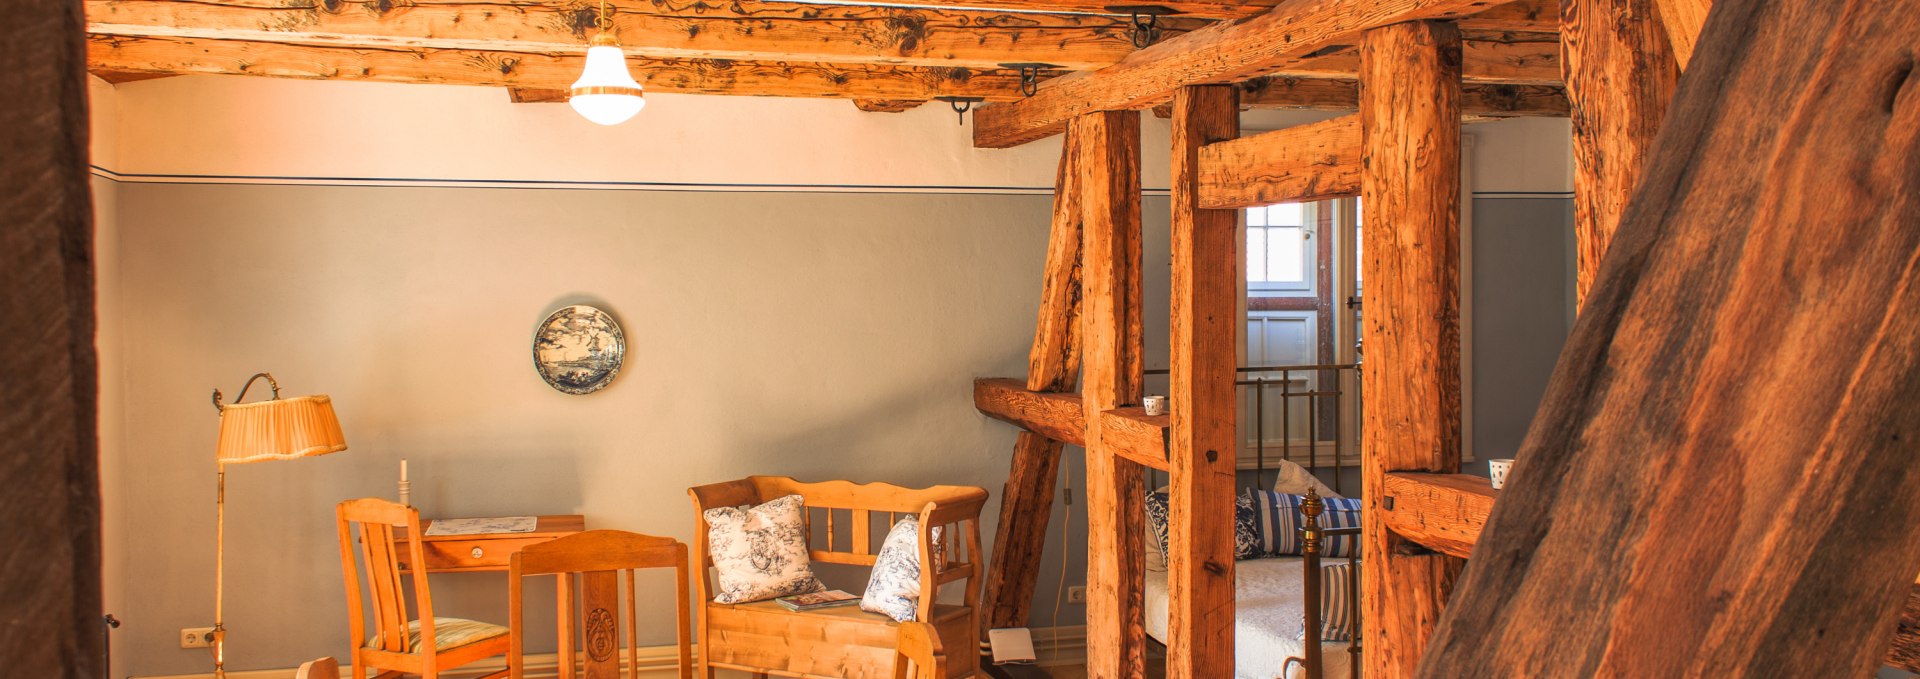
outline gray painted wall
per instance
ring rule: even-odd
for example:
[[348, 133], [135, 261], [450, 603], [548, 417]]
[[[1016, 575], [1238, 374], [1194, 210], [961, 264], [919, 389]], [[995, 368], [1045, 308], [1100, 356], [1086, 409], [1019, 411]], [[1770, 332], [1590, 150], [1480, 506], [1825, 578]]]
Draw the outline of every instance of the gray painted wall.
[[[208, 671], [205, 651], [177, 649], [178, 629], [210, 624], [212, 598], [214, 386], [233, 393], [253, 371], [271, 370], [289, 395], [323, 392], [334, 397], [351, 449], [325, 458], [236, 466], [229, 473], [227, 614], [231, 669], [286, 667], [349, 647], [332, 511], [340, 499], [393, 495], [399, 459], [410, 459], [416, 504], [430, 517], [583, 512], [593, 526], [690, 538], [689, 486], [757, 474], [987, 487], [994, 494], [984, 531], [990, 536], [1014, 431], [973, 411], [969, 385], [977, 375], [1021, 375], [1034, 322], [1050, 201], [1047, 196], [704, 193], [485, 189], [120, 184], [114, 270], [102, 275], [102, 309], [119, 308], [124, 348], [104, 347], [121, 366], [120, 388], [104, 390], [126, 436], [103, 450], [109, 494], [127, 511], [109, 514], [109, 573], [125, 572], [115, 673], [124, 676]], [[599, 303], [622, 322], [628, 339], [627, 367], [609, 389], [582, 398], [544, 386], [530, 366], [530, 332], [552, 308], [581, 301]], [[504, 577], [456, 573], [435, 577], [436, 614], [506, 621]], [[1084, 548], [1055, 549], [1044, 562], [1034, 624], [1050, 626], [1062, 555], [1068, 580], [1084, 578]], [[1147, 200], [1148, 262], [1166, 262], [1166, 200]], [[1148, 266], [1149, 318], [1165, 318], [1166, 266]], [[1052, 522], [1052, 546], [1065, 534], [1084, 546], [1084, 521]], [[642, 630], [645, 643], [670, 642], [668, 626]], [[1148, 323], [1150, 342], [1164, 348], [1165, 324]], [[1063, 625], [1082, 619], [1077, 605], [1060, 611]]]
[[1574, 267], [1572, 236], [1572, 200], [1567, 198], [1481, 198], [1474, 200], [1474, 363], [1473, 367], [1475, 450], [1476, 461], [1467, 467], [1471, 473], [1486, 474], [1486, 458], [1512, 458], [1524, 438], [1570, 328]]

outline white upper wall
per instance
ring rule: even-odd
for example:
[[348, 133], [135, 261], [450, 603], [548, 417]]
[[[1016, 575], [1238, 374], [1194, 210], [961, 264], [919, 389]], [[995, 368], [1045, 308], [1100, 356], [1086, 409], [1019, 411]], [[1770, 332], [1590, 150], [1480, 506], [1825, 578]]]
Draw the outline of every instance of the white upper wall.
[[[96, 135], [113, 149], [96, 155], [96, 164], [126, 180], [366, 182], [415, 184], [439, 182], [572, 183], [630, 188], [686, 188], [716, 190], [892, 190], [1050, 192], [1058, 156], [1059, 136], [1006, 151], [971, 147], [971, 114], [962, 126], [946, 104], [935, 102], [901, 114], [859, 112], [846, 101], [653, 94], [641, 115], [621, 126], [603, 127], [587, 122], [563, 104], [512, 104], [498, 88], [311, 81], [219, 76], [185, 76], [124, 84], [111, 89], [113, 105], [98, 109], [116, 120], [96, 125]], [[1472, 124], [1466, 132], [1479, 138], [1472, 183], [1477, 193], [1570, 191], [1568, 124], [1563, 118]], [[1143, 183], [1150, 191], [1167, 188], [1168, 122], [1149, 115], [1144, 116]], [[1328, 117], [1325, 113], [1262, 111], [1246, 114], [1247, 129], [1272, 129]]]

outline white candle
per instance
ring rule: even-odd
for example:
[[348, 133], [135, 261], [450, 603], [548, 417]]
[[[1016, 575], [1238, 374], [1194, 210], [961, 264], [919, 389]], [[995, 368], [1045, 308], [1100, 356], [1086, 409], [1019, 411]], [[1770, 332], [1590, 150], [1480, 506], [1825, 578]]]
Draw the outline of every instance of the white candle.
[[400, 481], [405, 482], [408, 480], [408, 465], [407, 460], [403, 458], [400, 463]]

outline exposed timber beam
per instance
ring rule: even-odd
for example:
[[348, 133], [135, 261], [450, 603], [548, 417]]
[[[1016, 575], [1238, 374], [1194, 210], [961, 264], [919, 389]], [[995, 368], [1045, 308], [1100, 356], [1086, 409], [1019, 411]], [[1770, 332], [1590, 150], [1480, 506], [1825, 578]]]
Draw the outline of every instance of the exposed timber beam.
[[[1353, 80], [1284, 78], [1262, 77], [1238, 83], [1242, 110], [1265, 108], [1351, 112], [1358, 107], [1358, 82]], [[1538, 117], [1568, 117], [1570, 109], [1563, 90], [1557, 86], [1468, 84], [1463, 86], [1462, 109], [1463, 120], [1478, 118]], [[1171, 117], [1171, 105], [1163, 104], [1153, 108], [1157, 117]]]
[[1103, 439], [1112, 453], [1147, 467], [1164, 471], [1169, 470], [1169, 445], [1167, 432], [1170, 422], [1170, 415], [1148, 416], [1143, 408], [1130, 406], [1109, 410], [1103, 413]]
[[1899, 617], [1891, 645], [1884, 661], [1886, 665], [1912, 672], [1920, 673], [1920, 583], [1907, 590], [1905, 604]]
[[1678, 68], [1684, 71], [1695, 49], [1699, 36], [1712, 5], [1712, 0], [1656, 0], [1661, 24], [1667, 33]]
[[1566, 93], [1572, 105], [1575, 229], [1577, 259], [1576, 298], [1583, 306], [1599, 268], [1629, 199], [1637, 187], [1676, 85], [1678, 73], [1668, 36], [1662, 31], [1652, 0], [1582, 0], [1566, 2], [1562, 11]]
[[1920, 466], [1913, 462], [1920, 435], [1920, 231], [1920, 81], [1911, 67], [1920, 6], [1915, 0], [1773, 0], [1717, 3], [1649, 162], [1494, 509], [1421, 668], [1423, 677], [1542, 676], [1868, 677], [1882, 666], [1920, 563]]
[[90, 70], [91, 74], [112, 85], [169, 77], [175, 74], [167, 73], [154, 73], [124, 72], [108, 70]]
[[913, 109], [925, 104], [927, 100], [888, 100], [856, 99], [852, 101], [858, 110], [867, 112], [898, 113]]
[[1361, 124], [1357, 113], [1338, 118], [1211, 144], [1199, 149], [1196, 178], [1198, 207], [1214, 209], [1229, 209], [1259, 206], [1283, 202], [1310, 201], [1359, 195], [1361, 187]]
[[1115, 454], [1104, 438], [1104, 411], [1139, 402], [1144, 380], [1140, 166], [1140, 117], [1138, 111], [1095, 111], [1073, 118], [1068, 136], [1080, 189], [1083, 239], [1081, 276], [1082, 390], [1086, 434], [1086, 482], [1088, 523], [1087, 619], [1088, 675], [1103, 677], [1138, 677], [1144, 672], [1146, 648], [1144, 625], [1143, 467]]
[[1432, 550], [1463, 559], [1470, 557], [1498, 495], [1485, 477], [1461, 474], [1387, 473], [1384, 486], [1390, 501], [1386, 503], [1385, 525], [1396, 534]]
[[1023, 381], [1012, 378], [982, 378], [974, 381], [974, 404], [981, 413], [1055, 440], [1074, 445], [1085, 446], [1085, 415], [1080, 394], [1040, 392], [1025, 389]]
[[[1001, 497], [1000, 514], [981, 598], [980, 638], [986, 638], [986, 629], [1025, 627], [1042, 557], [1064, 438], [1052, 438], [1028, 429], [1016, 434], [1015, 449]], [[1026, 380], [1022, 386], [1029, 392], [1070, 392], [1076, 385], [1080, 369], [1081, 329], [1078, 317], [1082, 239], [1079, 179], [1071, 145], [1065, 145], [1057, 166], [1055, 195], [1042, 280], [1042, 291]], [[1083, 434], [1085, 414], [1077, 395], [1073, 395], [1072, 405], [1061, 413], [1078, 419], [1070, 424], [1075, 434]]]
[[1363, 674], [1370, 677], [1412, 677], [1461, 562], [1420, 548], [1386, 525], [1386, 474], [1394, 472], [1457, 473], [1461, 458], [1461, 384], [1459, 331], [1459, 210], [1461, 134], [1458, 28], [1449, 22], [1423, 21], [1394, 24], [1369, 31], [1363, 43], [1361, 89], [1363, 250], [1368, 289], [1362, 334], [1368, 361], [1361, 377], [1367, 400], [1362, 429], [1363, 547], [1369, 563], [1362, 570]]
[[[1460, 24], [1466, 29], [1520, 31], [1552, 31], [1558, 22], [1558, 0], [1517, 0], [1495, 6], [1485, 11], [1463, 19]], [[981, 8], [1014, 11], [1100, 14], [1125, 16], [1113, 11], [1113, 0], [911, 0], [900, 4], [917, 6]], [[1178, 12], [1180, 16], [1205, 19], [1242, 19], [1270, 11], [1279, 0], [1163, 0], [1151, 3]]]
[[[578, 52], [548, 54], [407, 48], [387, 49], [355, 49], [236, 41], [92, 36], [88, 41], [89, 68], [135, 73], [216, 74], [556, 89], [565, 88], [578, 77], [584, 56]], [[631, 59], [633, 75], [651, 92], [836, 98], [929, 99], [936, 96], [975, 96], [993, 100], [1018, 99], [1019, 75], [1013, 71], [974, 72], [967, 69], [895, 67], [859, 65], [698, 61], [655, 61]]]
[[1238, 441], [1236, 432], [1237, 364], [1236, 326], [1243, 326], [1238, 306], [1245, 290], [1239, 276], [1242, 248], [1237, 210], [1208, 209], [1201, 197], [1202, 151], [1239, 135], [1237, 90], [1230, 85], [1188, 86], [1175, 91], [1173, 102], [1171, 168], [1171, 272], [1169, 357], [1170, 467], [1167, 580], [1172, 596], [1168, 606], [1168, 679], [1205, 679], [1235, 674], [1235, 487]]
[[[1472, 83], [1489, 83], [1554, 86], [1560, 84], [1563, 76], [1560, 61], [1560, 46], [1557, 34], [1537, 34], [1489, 36], [1485, 39], [1466, 38], [1463, 42], [1463, 80]], [[1285, 62], [1263, 71], [1263, 75], [1287, 78], [1352, 78], [1359, 68], [1358, 49], [1351, 48], [1336, 52]]]
[[1287, 0], [1263, 15], [1239, 22], [1215, 24], [1134, 52], [1114, 65], [1089, 73], [1064, 76], [1044, 82], [1034, 96], [1016, 102], [982, 107], [975, 117], [974, 142], [976, 147], [999, 148], [1015, 146], [1060, 132], [1072, 117], [1092, 111], [1146, 109], [1170, 97], [1173, 90], [1184, 85], [1232, 82], [1259, 75], [1288, 60], [1301, 58], [1333, 43], [1352, 44], [1369, 28], [1414, 20], [1452, 18], [1472, 14], [1496, 4], [1487, 0]]
[[548, 88], [510, 87], [508, 91], [510, 101], [514, 103], [566, 103], [570, 97], [570, 89]]
[[[642, 0], [612, 1], [614, 29], [630, 55], [658, 59], [711, 59], [772, 62], [786, 61], [991, 68], [1010, 62], [1040, 62], [1076, 71], [1109, 65], [1134, 50], [1125, 17], [739, 0], [688, 7]], [[235, 40], [371, 48], [423, 48], [546, 53], [583, 50], [594, 26], [595, 6], [590, 3], [555, 3], [532, 0], [412, 0], [408, 2], [356, 4], [332, 13], [305, 2], [285, 6], [248, 0], [87, 0], [88, 33], [98, 35]], [[1205, 24], [1192, 18], [1163, 17], [1159, 24], [1170, 36]]]

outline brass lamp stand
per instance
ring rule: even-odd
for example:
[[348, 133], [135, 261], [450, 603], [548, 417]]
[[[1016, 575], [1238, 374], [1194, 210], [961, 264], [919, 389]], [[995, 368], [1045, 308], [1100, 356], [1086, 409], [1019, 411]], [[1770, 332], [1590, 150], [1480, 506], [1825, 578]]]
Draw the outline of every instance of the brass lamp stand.
[[[214, 657], [216, 679], [225, 679], [223, 613], [225, 489], [226, 465], [317, 456], [345, 450], [347, 446], [329, 397], [318, 395], [281, 399], [277, 382], [269, 373], [254, 374], [246, 383], [233, 404], [223, 404], [221, 391], [214, 389], [212, 400], [220, 415], [220, 429], [216, 452], [217, 478], [216, 503], [216, 582], [214, 626], [210, 641], [210, 649]], [[273, 392], [271, 400], [252, 403], [241, 403], [253, 382], [263, 377], [267, 380]]]

